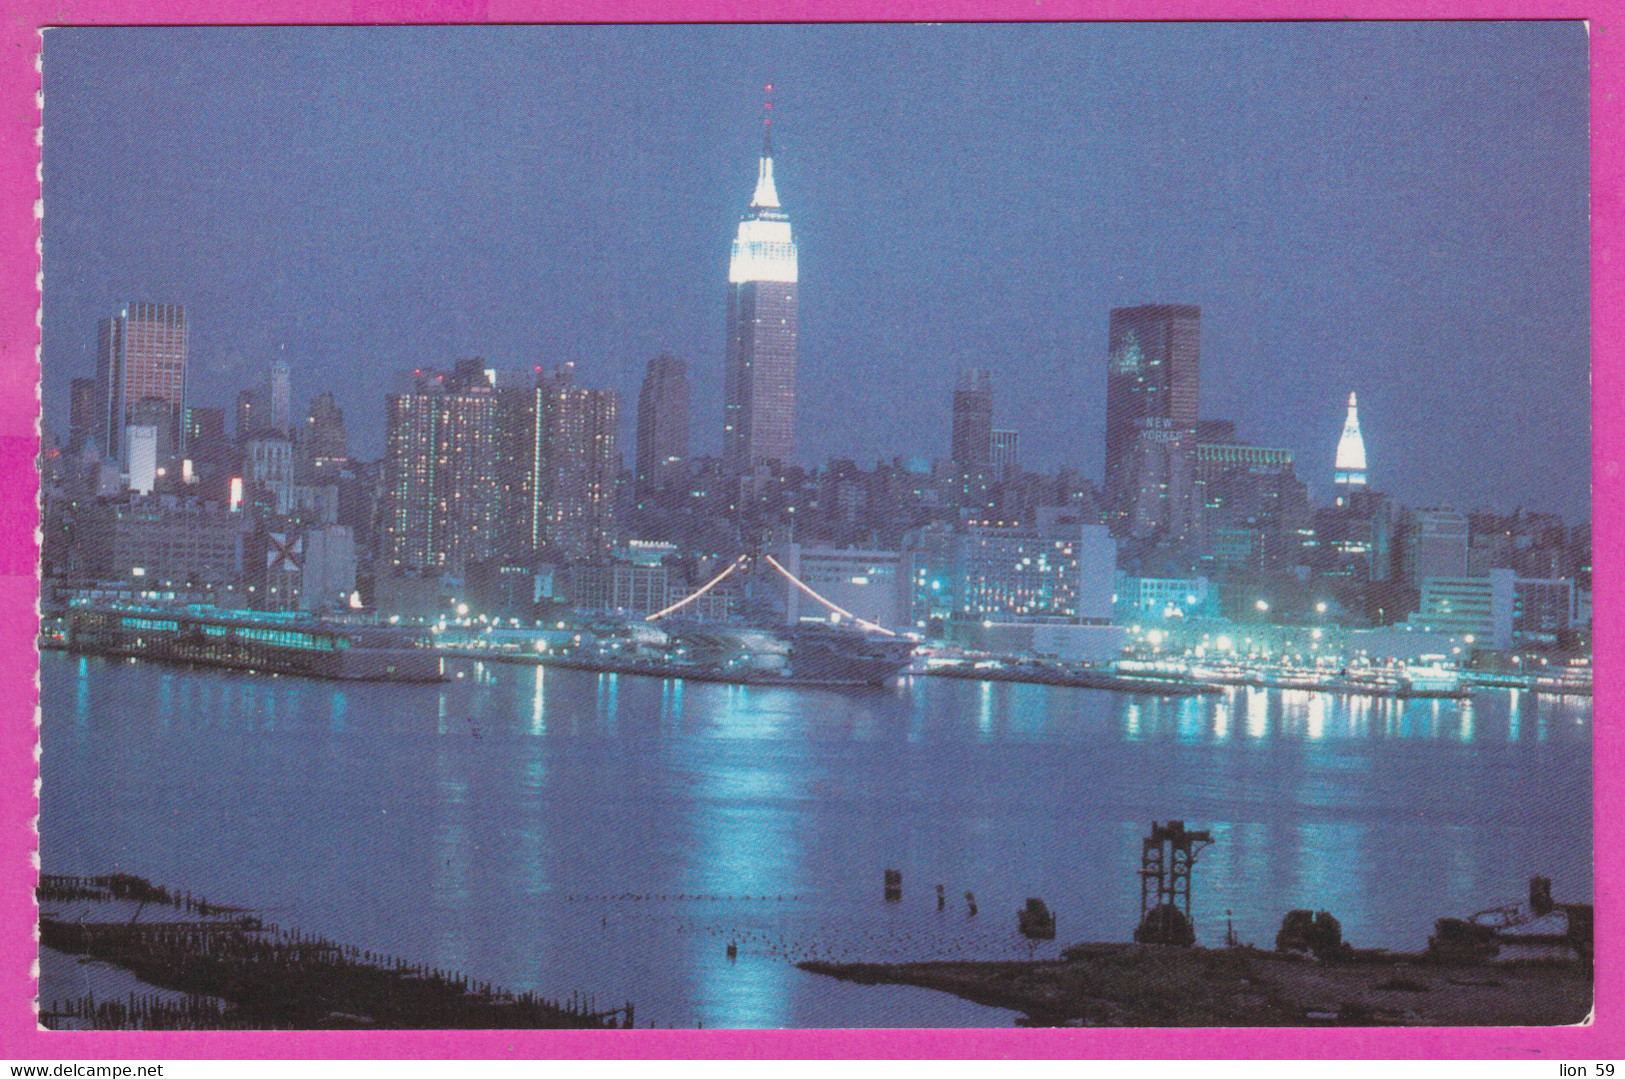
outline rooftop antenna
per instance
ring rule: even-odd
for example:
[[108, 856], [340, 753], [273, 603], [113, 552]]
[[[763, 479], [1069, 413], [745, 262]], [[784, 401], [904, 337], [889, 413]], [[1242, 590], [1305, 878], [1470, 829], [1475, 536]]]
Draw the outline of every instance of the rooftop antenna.
[[771, 158], [772, 154], [771, 137], [771, 110], [772, 106], [771, 95], [774, 86], [770, 83], [766, 83], [764, 90], [764, 145], [763, 156]]

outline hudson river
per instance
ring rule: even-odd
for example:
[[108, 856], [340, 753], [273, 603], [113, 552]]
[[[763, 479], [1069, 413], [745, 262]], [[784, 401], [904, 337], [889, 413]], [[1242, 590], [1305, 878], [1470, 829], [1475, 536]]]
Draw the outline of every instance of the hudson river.
[[[1591, 901], [1591, 701], [1491, 690], [1466, 701], [1395, 701], [1237, 688], [1219, 697], [1176, 700], [1061, 688], [917, 678], [888, 689], [840, 692], [713, 685], [501, 665], [453, 664], [460, 677], [444, 685], [343, 684], [49, 654], [42, 656], [42, 866], [47, 873], [129, 872], [352, 945], [559, 997], [578, 992], [606, 1008], [633, 1001], [639, 1026], [1007, 1026], [1014, 1016], [922, 989], [855, 986], [795, 970], [799, 958], [887, 960], [1051, 956], [1075, 940], [1129, 940], [1139, 915], [1139, 846], [1153, 819], [1179, 818], [1216, 836], [1194, 870], [1199, 943], [1222, 943], [1228, 910], [1239, 939], [1269, 948], [1287, 909], [1330, 910], [1354, 946], [1422, 949], [1436, 919], [1521, 900], [1531, 874], [1550, 875], [1558, 901]], [[1017, 935], [1015, 911], [1031, 895], [1058, 911], [1058, 940], [1033, 947]], [[902, 870], [903, 900], [882, 901], [885, 869]], [[75, 986], [42, 987], [43, 997], [67, 996]]]

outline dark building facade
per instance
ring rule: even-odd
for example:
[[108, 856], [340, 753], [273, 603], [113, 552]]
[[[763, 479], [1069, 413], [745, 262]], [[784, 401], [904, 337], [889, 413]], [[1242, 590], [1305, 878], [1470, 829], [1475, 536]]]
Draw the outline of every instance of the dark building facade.
[[[1194, 455], [1199, 389], [1200, 307], [1192, 305], [1147, 305], [1110, 311], [1107, 369], [1107, 403], [1104, 494], [1108, 521], [1118, 535], [1128, 534], [1136, 521], [1143, 530], [1147, 520], [1169, 532], [1181, 529], [1156, 507], [1157, 494], [1147, 491], [1143, 477], [1165, 476], [1170, 460], [1175, 469]], [[1179, 474], [1172, 483], [1176, 487], [1188, 486], [1195, 478]], [[1136, 457], [1148, 454], [1153, 459], [1139, 462]]]
[[322, 393], [311, 400], [305, 424], [299, 435], [299, 469], [302, 482], [311, 482], [338, 471], [348, 462], [349, 454], [343, 411], [337, 406], [333, 393]]
[[89, 441], [95, 440], [101, 450], [100, 441], [106, 432], [97, 430], [97, 381], [92, 378], [74, 378], [71, 383], [70, 396], [69, 439], [67, 450], [70, 455], [77, 455]]
[[957, 467], [963, 470], [990, 466], [993, 461], [993, 434], [994, 398], [989, 371], [979, 369], [963, 373], [958, 377], [953, 397], [951, 457]]
[[759, 163], [758, 181], [748, 211], [740, 223], [730, 259], [726, 352], [723, 455], [725, 470], [732, 479], [748, 474], [763, 466], [788, 463], [794, 448], [798, 273], [797, 251], [788, 216], [782, 211], [774, 182], [771, 139], [767, 139]]
[[684, 361], [667, 354], [650, 361], [641, 387], [638, 404], [635, 473], [636, 498], [640, 507], [652, 501], [659, 490], [681, 479], [689, 450], [689, 424], [690, 388]]

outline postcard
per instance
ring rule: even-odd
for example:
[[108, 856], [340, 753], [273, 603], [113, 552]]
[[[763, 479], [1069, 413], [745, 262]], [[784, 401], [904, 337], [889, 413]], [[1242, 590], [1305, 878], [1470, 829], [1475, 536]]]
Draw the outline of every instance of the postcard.
[[38, 677], [37, 869], [27, 869], [38, 969], [17, 1053], [98, 1056], [153, 1030], [174, 1055], [278, 1055], [860, 1054], [1233, 1055], [1595, 1053], [1609, 946], [1596, 940], [1605, 730], [1594, 699], [1592, 437], [1592, 26], [1560, 21], [314, 26], [55, 25], [40, 36], [39, 546], [38, 615], [19, 636]]

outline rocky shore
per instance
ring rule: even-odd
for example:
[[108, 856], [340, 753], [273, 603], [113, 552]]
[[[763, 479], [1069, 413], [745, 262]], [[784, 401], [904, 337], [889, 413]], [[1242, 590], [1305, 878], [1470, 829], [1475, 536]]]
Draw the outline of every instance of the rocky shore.
[[1022, 1013], [1021, 1026], [1279, 1026], [1358, 1025], [1481, 1026], [1563, 1025], [1584, 1022], [1592, 1008], [1593, 976], [1590, 964], [1573, 962], [1441, 963], [1422, 955], [1385, 954], [1336, 963], [1245, 947], [1213, 949], [1130, 944], [1081, 944], [1052, 961], [799, 964], [803, 970], [861, 984], [907, 985], [938, 990], [978, 1003]]

